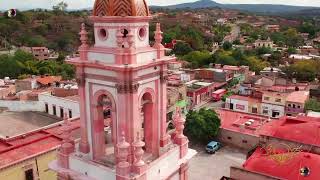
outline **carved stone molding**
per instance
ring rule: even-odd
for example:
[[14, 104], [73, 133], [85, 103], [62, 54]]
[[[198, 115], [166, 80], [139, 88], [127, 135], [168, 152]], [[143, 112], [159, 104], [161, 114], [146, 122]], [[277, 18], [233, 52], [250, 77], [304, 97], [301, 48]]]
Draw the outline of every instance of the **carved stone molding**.
[[118, 94], [119, 93], [135, 93], [137, 92], [139, 87], [139, 83], [128, 83], [130, 82], [126, 83], [126, 82], [122, 84], [117, 84], [116, 86]]
[[80, 86], [84, 86], [85, 84], [85, 78], [84, 74], [78, 74], [76, 80], [76, 81], [79, 87]]

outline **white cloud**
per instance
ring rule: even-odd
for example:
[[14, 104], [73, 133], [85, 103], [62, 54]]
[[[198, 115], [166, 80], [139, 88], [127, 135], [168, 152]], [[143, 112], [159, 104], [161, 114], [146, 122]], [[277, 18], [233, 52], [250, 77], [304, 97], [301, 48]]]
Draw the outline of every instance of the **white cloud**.
[[[50, 8], [62, 0], [0, 0], [0, 9], [6, 9], [15, 8], [20, 9], [41, 8]], [[320, 1], [318, 0], [279, 0], [271, 2], [270, 0], [217, 0], [217, 2], [222, 3], [249, 3], [251, 4], [262, 3], [285, 4], [307, 6], [319, 6], [320, 8]], [[69, 7], [67, 8], [71, 9], [74, 9], [92, 7], [94, 2], [94, 0], [64, 0], [64, 1], [68, 3]], [[187, 2], [192, 2], [196, 0], [149, 0], [147, 1], [149, 5], [169, 5], [182, 3]]]

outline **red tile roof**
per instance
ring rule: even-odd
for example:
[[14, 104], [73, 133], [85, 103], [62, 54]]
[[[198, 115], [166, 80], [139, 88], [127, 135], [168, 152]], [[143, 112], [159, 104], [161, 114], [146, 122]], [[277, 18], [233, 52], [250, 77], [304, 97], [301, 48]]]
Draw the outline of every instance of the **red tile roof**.
[[[281, 163], [274, 160], [269, 156], [277, 156], [275, 155], [268, 155], [264, 149], [258, 148], [242, 166], [247, 170], [257, 172], [278, 178], [282, 179], [295, 180], [320, 180], [320, 155], [305, 152], [301, 152], [293, 155], [285, 152], [280, 152], [278, 153], [284, 156], [290, 157], [287, 162]], [[310, 173], [308, 176], [304, 176], [300, 175], [300, 169], [304, 167], [310, 168]]]
[[[221, 121], [221, 128], [236, 132], [240, 132], [244, 134], [248, 134], [258, 136], [260, 133], [260, 129], [267, 123], [268, 117], [256, 115], [244, 113], [232, 111], [226, 109], [222, 109], [217, 111], [220, 117]], [[254, 120], [254, 122], [249, 126], [245, 126], [244, 123], [250, 120]]]
[[[44, 129], [34, 132], [17, 137], [13, 139], [5, 140], [0, 138], [0, 169], [14, 164], [42, 153], [44, 153], [57, 148], [61, 144], [62, 140], [61, 134], [62, 134], [60, 129], [61, 127], [58, 123], [57, 125], [48, 129]], [[78, 136], [78, 132], [80, 129], [80, 123], [78, 119], [70, 122], [72, 129], [72, 137], [75, 138]]]
[[43, 77], [37, 78], [37, 82], [38, 82], [43, 85], [46, 85], [51, 84], [55, 82], [59, 82], [63, 79], [62, 78], [61, 76], [47, 76]]
[[261, 129], [260, 134], [266, 136], [292, 141], [311, 145], [320, 146], [320, 118], [317, 118], [305, 116], [291, 117], [285, 117], [287, 116], [280, 118], [280, 120], [276, 121], [271, 121], [273, 122], [267, 124]]

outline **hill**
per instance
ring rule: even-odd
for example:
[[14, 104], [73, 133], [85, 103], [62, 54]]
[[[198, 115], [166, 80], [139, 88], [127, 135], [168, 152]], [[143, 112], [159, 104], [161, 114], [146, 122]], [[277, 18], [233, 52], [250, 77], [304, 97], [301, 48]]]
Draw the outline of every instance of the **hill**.
[[260, 13], [281, 13], [294, 12], [311, 9], [316, 9], [320, 11], [320, 8], [315, 7], [297, 6], [284, 5], [264, 4], [221, 4], [211, 0], [201, 0], [191, 3], [184, 3], [175, 5], [165, 6], [151, 6], [151, 8], [156, 8], [181, 9], [189, 8], [191, 9], [208, 8], [212, 8], [216, 7], [226, 9], [232, 9], [251, 12]]

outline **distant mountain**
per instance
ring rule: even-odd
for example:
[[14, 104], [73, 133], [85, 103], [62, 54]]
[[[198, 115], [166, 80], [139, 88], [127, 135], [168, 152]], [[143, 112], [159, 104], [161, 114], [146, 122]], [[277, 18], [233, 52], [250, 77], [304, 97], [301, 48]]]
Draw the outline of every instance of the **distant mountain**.
[[153, 6], [150, 8], [160, 8], [177, 9], [192, 8], [190, 9], [209, 8], [214, 8], [214, 7], [226, 9], [234, 9], [244, 11], [260, 13], [282, 13], [293, 12], [310, 9], [316, 9], [320, 10], [320, 8], [315, 7], [297, 6], [284, 5], [264, 4], [223, 4], [217, 3], [211, 0], [201, 0], [191, 3], [184, 3], [175, 5], [165, 6]]

